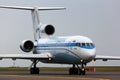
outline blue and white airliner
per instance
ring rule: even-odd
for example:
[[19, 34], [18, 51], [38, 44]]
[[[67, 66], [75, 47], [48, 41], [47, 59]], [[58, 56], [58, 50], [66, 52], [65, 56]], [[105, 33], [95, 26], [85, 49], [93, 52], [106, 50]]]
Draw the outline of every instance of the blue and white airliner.
[[[52, 10], [63, 10], [66, 8], [62, 7], [26, 7], [12, 6], [8, 6], [0, 5], [0, 8], [17, 9], [23, 10], [27, 10], [31, 11], [33, 23], [34, 35], [34, 41], [28, 40], [23, 40], [20, 45], [21, 50], [29, 54], [0, 54], [0, 58], [11, 58], [15, 60], [16, 59], [27, 59], [32, 61], [33, 63], [31, 64], [30, 73], [33, 74], [39, 74], [39, 68], [36, 67], [37, 63], [40, 61], [46, 63], [64, 64], [72, 64], [73, 66], [73, 67], [69, 69], [69, 74], [75, 74], [84, 75], [86, 74], [86, 70], [85, 68], [87, 64], [88, 63], [92, 61], [99, 60], [107, 61], [108, 60], [120, 60], [120, 57], [112, 56], [96, 55], [96, 49], [95, 45], [91, 39], [87, 37], [83, 36], [78, 36], [80, 35], [74, 36], [67, 36], [55, 37], [51, 36], [53, 35], [55, 31], [55, 27], [53, 25], [49, 24], [41, 24], [39, 17], [39, 11]], [[30, 54], [32, 53], [28, 53], [32, 51], [34, 53]], [[43, 36], [47, 36], [48, 37], [43, 37]]]

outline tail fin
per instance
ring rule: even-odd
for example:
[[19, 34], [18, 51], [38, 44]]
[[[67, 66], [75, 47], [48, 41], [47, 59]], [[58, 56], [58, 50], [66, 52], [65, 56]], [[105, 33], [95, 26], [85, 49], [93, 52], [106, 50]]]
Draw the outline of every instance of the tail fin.
[[15, 9], [26, 10], [30, 10], [32, 14], [33, 25], [34, 33], [34, 40], [37, 41], [39, 37], [40, 38], [41, 37], [36, 35], [39, 33], [38, 28], [39, 23], [40, 25], [39, 11], [52, 10], [63, 10], [66, 8], [62, 7], [28, 7], [14, 6], [10, 6], [0, 5], [0, 8]]

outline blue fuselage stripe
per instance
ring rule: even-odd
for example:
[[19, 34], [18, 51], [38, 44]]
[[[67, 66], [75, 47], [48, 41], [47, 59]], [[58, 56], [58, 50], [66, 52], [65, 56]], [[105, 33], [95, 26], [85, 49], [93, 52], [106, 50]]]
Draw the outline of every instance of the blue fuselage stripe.
[[47, 43], [45, 44], [38, 44], [37, 48], [38, 47], [78, 47], [86, 49], [92, 49], [96, 47], [94, 46], [83, 45], [81, 46], [77, 46], [76, 43]]

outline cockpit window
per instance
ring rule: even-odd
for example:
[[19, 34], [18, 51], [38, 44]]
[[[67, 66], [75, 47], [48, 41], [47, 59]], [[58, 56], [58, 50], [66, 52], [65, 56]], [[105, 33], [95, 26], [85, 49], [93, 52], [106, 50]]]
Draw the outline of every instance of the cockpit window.
[[86, 46], [90, 46], [90, 43], [86, 43]]
[[82, 46], [82, 44], [81, 43], [77, 43], [76, 46]]
[[82, 46], [85, 46], [86, 44], [87, 43], [82, 43]]
[[92, 43], [89, 44], [92, 46], [94, 46], [94, 44]]
[[94, 44], [92, 43], [76, 43], [76, 46], [90, 46], [94, 47]]
[[76, 43], [76, 46], [79, 46], [79, 43]]

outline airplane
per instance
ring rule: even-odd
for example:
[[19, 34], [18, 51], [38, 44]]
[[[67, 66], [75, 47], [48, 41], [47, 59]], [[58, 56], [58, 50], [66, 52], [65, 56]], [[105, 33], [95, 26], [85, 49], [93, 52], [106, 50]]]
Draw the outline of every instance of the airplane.
[[[38, 62], [48, 63], [55, 64], [71, 64], [73, 65], [72, 68], [69, 69], [69, 74], [72, 75], [76, 74], [77, 75], [84, 75], [86, 74], [86, 70], [85, 68], [87, 64], [87, 63], [98, 60], [104, 60], [102, 61], [113, 60], [120, 60], [120, 57], [114, 56], [97, 55], [96, 52], [96, 47], [93, 41], [89, 38], [85, 36], [78, 36], [80, 35], [74, 36], [65, 36], [55, 37], [51, 36], [53, 35], [55, 31], [55, 27], [53, 25], [49, 24], [41, 24], [39, 16], [39, 11], [54, 10], [64, 10], [67, 8], [61, 7], [26, 7], [14, 6], [10, 6], [0, 5], [0, 8], [17, 9], [22, 10], [26, 10], [31, 11], [33, 23], [34, 35], [34, 41], [27, 39], [29, 40], [23, 40], [20, 45], [20, 49], [28, 54], [0, 54], [0, 59], [6, 58], [10, 58], [14, 60], [19, 59], [25, 59], [33, 61], [30, 67], [30, 74], [39, 74], [40, 72], [39, 68], [36, 66]], [[45, 36], [47, 37], [43, 37], [43, 35]], [[33, 53], [28, 53], [31, 52]]]

